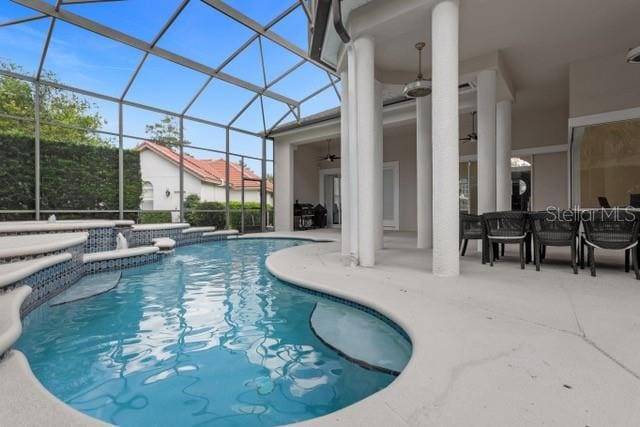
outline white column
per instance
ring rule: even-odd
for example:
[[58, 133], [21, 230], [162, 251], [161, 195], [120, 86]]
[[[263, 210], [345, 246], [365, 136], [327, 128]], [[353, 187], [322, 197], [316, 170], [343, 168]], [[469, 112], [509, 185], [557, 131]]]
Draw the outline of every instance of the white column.
[[274, 141], [274, 156], [275, 162], [274, 179], [277, 187], [274, 193], [274, 207], [275, 213], [274, 223], [276, 231], [293, 231], [293, 185], [294, 159], [293, 146], [289, 143]]
[[432, 154], [431, 97], [422, 97], [416, 99], [416, 105], [417, 127], [416, 131], [417, 189], [417, 248], [422, 249], [432, 248], [432, 235], [433, 231], [432, 222], [432, 201], [433, 196], [432, 171]]
[[376, 138], [374, 139], [375, 145], [375, 177], [376, 181], [374, 185], [375, 195], [375, 210], [376, 216], [375, 220], [376, 234], [376, 249], [382, 249], [384, 245], [383, 210], [383, 131], [383, 107], [382, 84], [379, 82], [375, 82], [375, 117], [374, 121]]
[[351, 250], [351, 220], [350, 216], [351, 212], [350, 207], [351, 200], [350, 189], [350, 172], [349, 168], [350, 164], [349, 147], [349, 116], [348, 112], [349, 108], [348, 101], [349, 103], [349, 87], [348, 72], [345, 70], [341, 72], [342, 91], [341, 92], [341, 136], [340, 145], [341, 167], [341, 186], [340, 190], [341, 194], [340, 200], [341, 214], [341, 253], [343, 261], [349, 262]]
[[432, 89], [433, 175], [433, 205], [438, 207], [433, 212], [433, 274], [440, 276], [455, 276], [459, 274], [458, 235], [459, 231], [459, 175], [459, 147], [459, 103], [458, 96], [459, 72], [458, 55], [459, 4], [457, 0], [444, 0], [435, 6], [432, 13]]
[[350, 232], [350, 263], [355, 266], [359, 264], [359, 200], [358, 195], [359, 189], [358, 184], [359, 180], [358, 165], [357, 109], [356, 94], [356, 70], [355, 51], [353, 46], [350, 46], [347, 51], [348, 69], [348, 82], [352, 82], [347, 86], [348, 98], [348, 110], [347, 114], [349, 142], [348, 146], [349, 192], [349, 219], [351, 231]]
[[356, 83], [357, 105], [358, 174], [358, 180], [360, 184], [358, 188], [359, 221], [358, 225], [360, 265], [370, 267], [375, 265], [376, 242], [377, 238], [375, 220], [376, 222], [376, 192], [375, 185], [378, 181], [376, 174], [383, 171], [376, 168], [376, 127], [375, 120], [376, 116], [375, 93], [374, 64], [374, 42], [370, 36], [362, 36], [354, 39], [353, 46], [355, 50], [356, 70], [356, 79], [351, 81]]
[[496, 70], [483, 70], [478, 75], [478, 81], [477, 96], [478, 110], [477, 114], [478, 124], [478, 141], [477, 145], [478, 171], [478, 213], [492, 212], [496, 210], [496, 76]]
[[505, 100], [497, 103], [496, 138], [496, 210], [503, 211], [511, 210], [511, 195], [512, 191], [511, 184], [511, 162], [512, 136], [512, 104], [511, 100]]

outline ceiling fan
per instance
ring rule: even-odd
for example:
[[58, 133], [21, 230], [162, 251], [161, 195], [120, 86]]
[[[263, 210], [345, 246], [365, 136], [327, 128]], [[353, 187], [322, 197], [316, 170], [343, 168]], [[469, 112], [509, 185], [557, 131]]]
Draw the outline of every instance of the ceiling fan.
[[459, 141], [464, 143], [469, 142], [475, 142], [478, 140], [478, 136], [476, 130], [476, 118], [477, 112], [473, 111], [475, 112], [472, 112], [472, 132], [468, 134], [465, 138], [460, 138]]
[[324, 161], [333, 162], [341, 159], [341, 157], [335, 154], [331, 154], [330, 145], [330, 141], [327, 141], [327, 154], [319, 159], [320, 161]]

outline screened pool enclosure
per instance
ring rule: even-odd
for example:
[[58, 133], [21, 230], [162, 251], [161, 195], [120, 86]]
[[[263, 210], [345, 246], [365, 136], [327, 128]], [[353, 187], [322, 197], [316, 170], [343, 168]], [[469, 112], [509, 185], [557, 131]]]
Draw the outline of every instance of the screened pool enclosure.
[[[267, 229], [273, 222], [274, 163], [272, 133], [280, 124], [295, 122], [339, 105], [340, 82], [332, 71], [308, 57], [310, 6], [306, 0], [160, 0], [0, 0], [0, 220], [45, 219], [53, 213], [59, 218], [119, 218], [153, 222], [174, 220], [237, 228]], [[167, 159], [166, 169], [143, 164], [140, 144], [146, 140], [172, 150], [176, 160]], [[223, 168], [214, 169], [214, 162], [224, 160]]]

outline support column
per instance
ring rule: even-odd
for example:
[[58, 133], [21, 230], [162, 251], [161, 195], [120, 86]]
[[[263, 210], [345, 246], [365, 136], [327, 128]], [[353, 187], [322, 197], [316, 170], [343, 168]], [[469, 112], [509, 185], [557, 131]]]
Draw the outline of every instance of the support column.
[[274, 220], [275, 230], [279, 232], [288, 231], [293, 231], [293, 189], [294, 157], [293, 146], [287, 142], [279, 142], [275, 139], [274, 144], [274, 180], [276, 184], [274, 195]]
[[478, 141], [477, 146], [478, 168], [478, 213], [492, 212], [496, 210], [496, 77], [496, 70], [484, 70], [479, 73], [478, 78], [477, 98], [478, 110], [477, 118], [478, 120]]
[[511, 180], [511, 160], [512, 138], [512, 104], [511, 100], [505, 100], [497, 103], [496, 158], [496, 209], [499, 211], [506, 211], [511, 210], [511, 195], [512, 191]]
[[416, 131], [417, 189], [417, 249], [427, 249], [432, 247], [433, 228], [432, 225], [432, 207], [433, 197], [432, 168], [433, 164], [432, 153], [432, 129], [431, 120], [432, 118], [431, 97], [416, 98], [416, 107], [417, 127]]
[[184, 201], [185, 198], [184, 193], [184, 123], [182, 115], [179, 120], [179, 161], [179, 222], [185, 222]]
[[348, 71], [344, 70], [341, 73], [342, 88], [341, 93], [341, 120], [340, 124], [341, 128], [340, 153], [341, 159], [341, 186], [340, 190], [341, 226], [341, 252], [343, 263], [349, 263], [351, 248], [351, 208], [350, 179], [350, 154], [349, 146], [350, 142], [349, 133], [349, 86]]
[[376, 216], [376, 191], [375, 184], [380, 181], [377, 175], [383, 172], [376, 167], [376, 120], [374, 62], [374, 40], [369, 36], [362, 36], [354, 40], [356, 67], [356, 78], [350, 81], [355, 82], [357, 98], [357, 111], [358, 171], [360, 186], [358, 187], [359, 211], [358, 238], [359, 242], [360, 264], [365, 267], [371, 267], [375, 265], [376, 243], [377, 239]]
[[123, 144], [124, 140], [123, 119], [123, 106], [122, 102], [118, 102], [118, 121], [119, 125], [118, 144], [118, 182], [119, 204], [119, 219], [122, 220], [124, 219], [124, 153]]
[[355, 49], [353, 45], [348, 48], [348, 82], [352, 83], [348, 85], [348, 123], [349, 145], [348, 165], [349, 171], [349, 190], [350, 200], [349, 204], [350, 218], [350, 264], [354, 266], [358, 265], [360, 261], [359, 244], [359, 218], [358, 214], [359, 210], [359, 188], [358, 184], [359, 180], [358, 165], [358, 137], [357, 116], [358, 106], [356, 100], [356, 72]]
[[458, 55], [459, 25], [459, 4], [457, 0], [444, 0], [435, 6], [432, 13], [432, 81], [433, 171], [433, 205], [439, 207], [433, 211], [433, 274], [440, 276], [455, 276], [459, 274], [458, 236], [459, 232], [459, 187], [459, 101], [458, 96], [459, 72]]
[[35, 169], [34, 173], [35, 181], [34, 187], [35, 197], [35, 219], [39, 221], [41, 218], [41, 199], [40, 195], [41, 191], [41, 168], [40, 164], [41, 152], [40, 136], [41, 132], [40, 107], [40, 84], [36, 81], [34, 85], [34, 117], [35, 121], [34, 125], [34, 139], [35, 143], [34, 150], [34, 163]]
[[376, 180], [373, 187], [375, 194], [374, 202], [375, 206], [374, 210], [375, 214], [375, 222], [376, 250], [384, 248], [383, 204], [383, 128], [383, 107], [382, 84], [379, 82], [375, 82], [375, 116], [374, 120], [375, 128], [375, 136], [374, 140], [375, 146], [375, 160], [374, 171]]

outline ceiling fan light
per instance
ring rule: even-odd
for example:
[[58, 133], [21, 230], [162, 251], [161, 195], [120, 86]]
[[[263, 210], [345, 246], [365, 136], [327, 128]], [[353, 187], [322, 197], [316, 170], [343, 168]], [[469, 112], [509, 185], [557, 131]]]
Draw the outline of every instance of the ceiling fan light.
[[404, 95], [410, 98], [416, 98], [428, 96], [432, 93], [431, 85], [431, 81], [422, 79], [420, 79], [409, 83], [404, 86], [403, 91]]
[[403, 93], [406, 97], [411, 98], [416, 98], [428, 96], [432, 93], [431, 85], [431, 81], [423, 78], [422, 69], [422, 64], [421, 58], [422, 50], [427, 44], [423, 42], [415, 43], [415, 47], [418, 52], [418, 72], [416, 80], [406, 84], [403, 89]]

